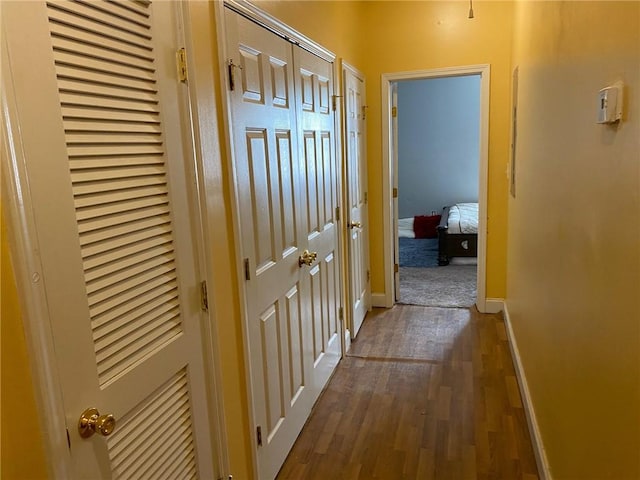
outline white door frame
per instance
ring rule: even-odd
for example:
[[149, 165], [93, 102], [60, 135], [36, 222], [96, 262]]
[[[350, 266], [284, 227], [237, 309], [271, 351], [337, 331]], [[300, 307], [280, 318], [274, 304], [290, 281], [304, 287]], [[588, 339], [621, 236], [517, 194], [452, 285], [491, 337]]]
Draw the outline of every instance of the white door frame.
[[[50, 479], [64, 479], [73, 477], [72, 459], [68, 445], [66, 429], [75, 427], [67, 424], [59, 372], [57, 367], [54, 341], [45, 288], [41, 280], [42, 270], [27, 171], [27, 159], [23, 151], [13, 77], [9, 65], [9, 55], [4, 29], [2, 29], [1, 46], [2, 75], [0, 79], [2, 148], [0, 152], [0, 164], [2, 172], [2, 204], [9, 237], [9, 246], [17, 288], [31, 373], [33, 377], [34, 395], [40, 422], [46, 466]], [[185, 135], [185, 158], [190, 170], [187, 174], [194, 177], [189, 197], [199, 202], [198, 212], [194, 217], [194, 243], [197, 248], [198, 269], [201, 276], [209, 285], [213, 285], [209, 258], [204, 247], [207, 234], [205, 213], [202, 209], [205, 202], [202, 191], [207, 188], [207, 181], [202, 174], [204, 156], [220, 157], [218, 151], [210, 146], [218, 144], [216, 121], [216, 104], [212, 95], [214, 78], [202, 72], [197, 76], [194, 67], [197, 58], [203, 61], [211, 61], [210, 46], [198, 46], [193, 42], [191, 25], [199, 23], [201, 28], [209, 28], [208, 15], [190, 14], [194, 7], [187, 2], [176, 6], [177, 29], [188, 56], [194, 61], [188, 62], [188, 76], [193, 79], [179, 96], [186, 110], [181, 114], [181, 128], [192, 135]], [[201, 314], [206, 320], [202, 320], [202, 337], [207, 349], [203, 360], [206, 373], [207, 407], [210, 413], [210, 435], [212, 448], [219, 472], [225, 478], [229, 473], [228, 447], [222, 400], [223, 396], [215, 313], [210, 300], [209, 311]], [[202, 96], [212, 101], [205, 104], [213, 110], [206, 112], [206, 121], [199, 119], [198, 107]]]
[[487, 217], [488, 163], [489, 147], [489, 112], [490, 64], [475, 65], [382, 74], [381, 83], [382, 99], [381, 110], [382, 126], [383, 194], [383, 216], [384, 238], [383, 244], [385, 289], [383, 306], [389, 308], [394, 305], [394, 248], [396, 232], [393, 227], [393, 189], [395, 185], [393, 144], [392, 140], [391, 93], [391, 83], [397, 81], [472, 75], [481, 75], [480, 96], [480, 133], [479, 156], [479, 197], [477, 292], [476, 305], [480, 312], [487, 312], [486, 285], [486, 251]]

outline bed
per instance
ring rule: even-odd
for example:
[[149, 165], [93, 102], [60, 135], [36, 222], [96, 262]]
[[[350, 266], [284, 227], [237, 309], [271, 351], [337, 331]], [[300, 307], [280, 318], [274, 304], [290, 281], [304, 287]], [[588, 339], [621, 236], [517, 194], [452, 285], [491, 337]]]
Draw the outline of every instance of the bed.
[[437, 228], [438, 234], [438, 265], [443, 266], [448, 265], [453, 257], [477, 257], [478, 210], [478, 203], [460, 203], [452, 206], [445, 207], [442, 213], [440, 223]]

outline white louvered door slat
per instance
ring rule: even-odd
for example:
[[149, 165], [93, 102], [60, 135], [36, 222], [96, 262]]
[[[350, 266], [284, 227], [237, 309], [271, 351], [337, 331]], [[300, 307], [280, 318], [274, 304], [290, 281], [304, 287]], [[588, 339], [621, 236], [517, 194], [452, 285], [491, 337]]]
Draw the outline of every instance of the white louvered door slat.
[[[21, 132], [25, 147], [42, 270], [66, 412], [74, 478], [150, 479], [155, 478], [216, 478], [203, 361], [200, 303], [194, 292], [199, 291], [199, 278], [193, 244], [194, 220], [189, 208], [190, 184], [178, 108], [180, 87], [173, 58], [178, 47], [175, 2], [80, 1], [16, 2], [3, 9], [3, 21], [12, 55], [12, 73], [18, 79], [15, 96], [20, 107]], [[89, 406], [114, 415], [118, 423], [112, 436], [81, 438], [76, 427], [80, 414]], [[20, 31], [17, 25], [29, 25], [29, 33]]]
[[152, 51], [153, 47], [148, 29], [142, 29], [128, 22], [124, 22], [117, 17], [109, 16], [98, 18], [99, 12], [88, 9], [79, 2], [55, 1], [49, 0], [47, 4], [49, 8], [49, 17], [52, 24], [62, 24], [68, 26], [75, 27], [76, 31], [73, 37], [82, 38], [83, 32], [90, 32], [112, 40], [119, 40], [124, 43]]

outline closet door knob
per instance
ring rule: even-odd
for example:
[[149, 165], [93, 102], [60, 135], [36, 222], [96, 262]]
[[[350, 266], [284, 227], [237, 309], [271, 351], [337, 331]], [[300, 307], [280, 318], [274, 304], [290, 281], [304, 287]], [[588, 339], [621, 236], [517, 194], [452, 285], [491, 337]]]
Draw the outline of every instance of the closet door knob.
[[352, 229], [357, 228], [362, 228], [362, 226], [361, 222], [355, 222], [353, 221], [349, 223], [349, 227]]
[[299, 266], [301, 267], [304, 265], [311, 266], [314, 261], [316, 260], [317, 256], [317, 252], [310, 252], [307, 250], [305, 250], [299, 258]]
[[100, 415], [99, 411], [95, 408], [88, 408], [82, 413], [78, 423], [78, 429], [81, 437], [86, 438], [91, 437], [94, 433], [98, 433], [103, 436], [107, 436], [111, 434], [115, 428], [116, 424], [115, 418], [112, 414]]

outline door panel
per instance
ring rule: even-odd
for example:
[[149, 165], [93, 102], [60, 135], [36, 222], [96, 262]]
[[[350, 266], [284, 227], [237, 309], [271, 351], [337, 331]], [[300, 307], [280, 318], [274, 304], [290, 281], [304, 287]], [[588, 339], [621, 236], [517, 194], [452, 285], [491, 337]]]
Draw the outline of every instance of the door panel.
[[[42, 268], [41, 278], [46, 292], [68, 429], [74, 478], [135, 478], [143, 474], [156, 479], [170, 472], [180, 478], [215, 477], [205, 383], [199, 309], [197, 261], [193, 252], [194, 220], [189, 213], [189, 182], [186, 171], [174, 57], [177, 46], [175, 5], [161, 2], [156, 4], [44, 2], [16, 2], [3, 6], [3, 24], [11, 57], [19, 119]], [[81, 413], [88, 407], [97, 407], [102, 414], [112, 413], [117, 421], [114, 433], [105, 439], [98, 435], [82, 439], [76, 427]], [[20, 29], [29, 24], [28, 34]]]
[[351, 68], [344, 68], [344, 79], [346, 99], [346, 104], [347, 169], [348, 233], [350, 284], [350, 301], [352, 325], [353, 326], [352, 337], [355, 338], [370, 307], [370, 285], [368, 275], [369, 268], [368, 251], [368, 211], [366, 195], [366, 185], [367, 179], [366, 170], [364, 109], [362, 101], [365, 97], [364, 82]]
[[311, 268], [305, 267], [302, 274], [307, 276], [302, 286], [308, 285], [310, 294], [309, 313], [313, 326], [313, 363], [312, 376], [315, 398], [320, 393], [340, 358], [342, 345], [338, 315], [340, 296], [339, 270], [337, 266], [339, 262], [339, 230], [335, 215], [338, 204], [338, 169], [335, 156], [334, 119], [330, 106], [333, 89], [332, 64], [300, 48], [294, 48], [295, 77], [298, 111], [298, 127], [303, 143], [300, 154], [304, 167], [303, 188], [303, 200], [307, 206], [306, 238], [309, 250], [317, 253], [317, 261]]

